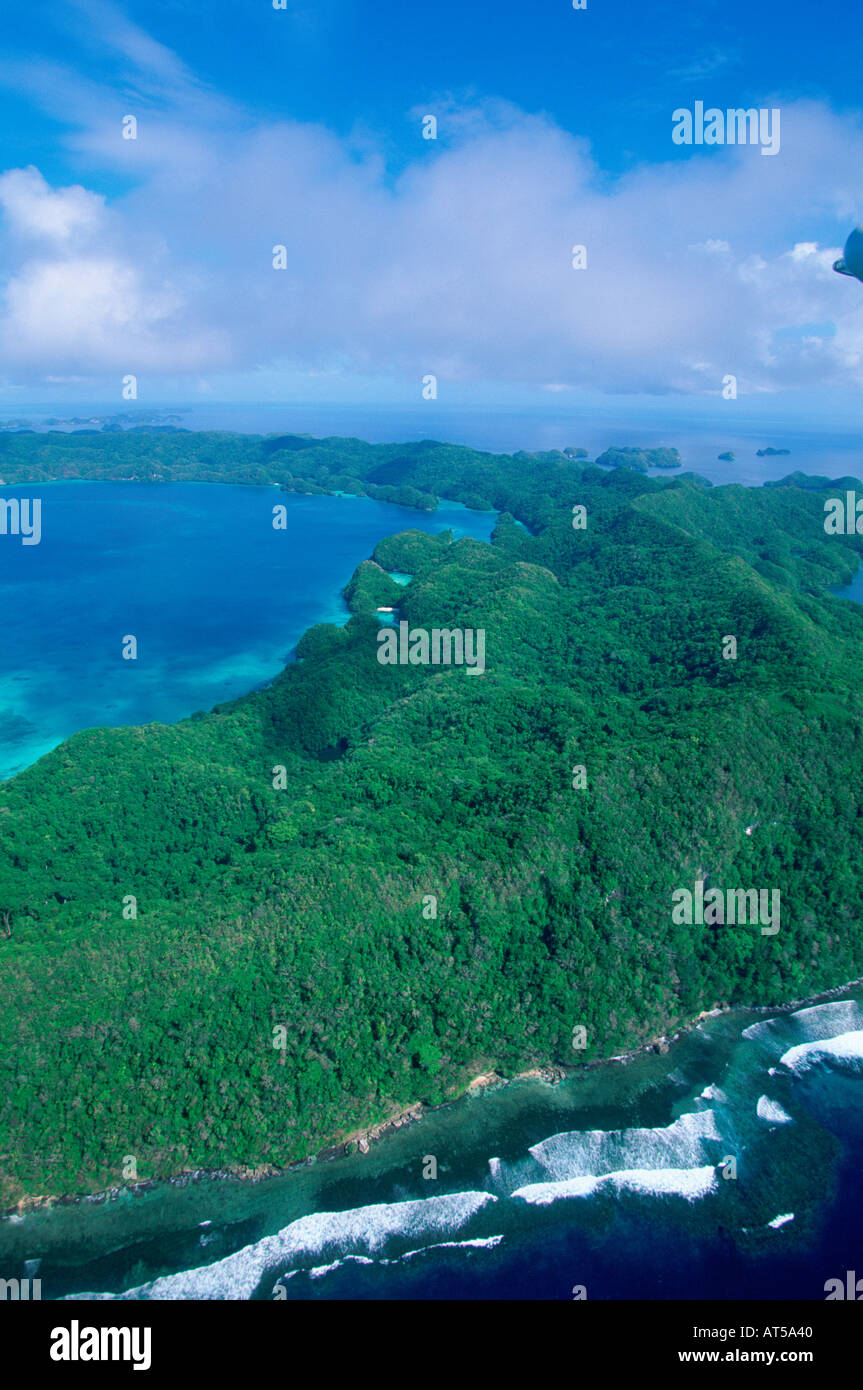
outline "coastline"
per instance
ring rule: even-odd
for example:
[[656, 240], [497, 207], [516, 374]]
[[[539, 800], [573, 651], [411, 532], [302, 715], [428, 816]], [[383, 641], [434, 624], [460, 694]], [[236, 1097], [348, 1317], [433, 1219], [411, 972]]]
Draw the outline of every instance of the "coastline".
[[[439, 496], [434, 511], [402, 503], [322, 487], [313, 493], [286, 490], [283, 484], [265, 481], [248, 483], [219, 479], [156, 479], [115, 477], [93, 478], [81, 477], [60, 477], [37, 481], [36, 487], [60, 485], [93, 486], [128, 484], [208, 488], [238, 488], [262, 493], [271, 487], [289, 496], [311, 498], [323, 497], [353, 501], [369, 501], [383, 508], [392, 507], [417, 514], [443, 529], [448, 529], [446, 520], [438, 520], [451, 508], [469, 515], [463, 524], [457, 517], [449, 517], [449, 528], [458, 527], [479, 544], [490, 544], [490, 539], [472, 533], [481, 524], [473, 518], [485, 515], [453, 498]], [[322, 604], [319, 615], [298, 630], [284, 657], [285, 645], [281, 640], [274, 641], [272, 662], [260, 660], [258, 671], [251, 672], [235, 694], [228, 692], [214, 701], [206, 684], [199, 692], [197, 698], [184, 705], [186, 713], [172, 714], [166, 723], [176, 728], [189, 721], [200, 707], [210, 714], [215, 705], [244, 699], [270, 687], [294, 661], [297, 644], [316, 626], [328, 623], [344, 628], [353, 616], [344, 595], [359, 567], [371, 559], [371, 552], [379, 541], [372, 539], [368, 555], [361, 556], [343, 582], [335, 577], [330, 595]], [[133, 713], [119, 725], [103, 723], [99, 713], [94, 711], [93, 718], [77, 725], [62, 735], [51, 735], [38, 744], [35, 753], [18, 747], [13, 757], [26, 760], [0, 764], [0, 787], [32, 768], [43, 758], [80, 733], [99, 728], [142, 727], [155, 722], [165, 722]], [[409, 522], [393, 517], [393, 528], [378, 540], [397, 536], [405, 530], [424, 528], [424, 521]], [[13, 483], [9, 488], [26, 489], [32, 484]], [[260, 679], [255, 679], [262, 669], [271, 672]], [[26, 719], [28, 711], [23, 711], [20, 718]]]
[[495, 1070], [478, 1072], [454, 1095], [435, 1107], [418, 1100], [401, 1108], [387, 1118], [370, 1126], [353, 1129], [332, 1145], [281, 1167], [270, 1164], [242, 1165], [220, 1169], [187, 1169], [170, 1176], [119, 1185], [93, 1193], [26, 1196], [0, 1212], [0, 1222], [21, 1221], [30, 1213], [55, 1207], [88, 1204], [98, 1205], [118, 1199], [122, 1193], [133, 1195], [162, 1187], [186, 1186], [192, 1183], [225, 1180], [253, 1184], [288, 1175], [319, 1163], [325, 1163], [356, 1154], [368, 1154], [371, 1148], [406, 1126], [468, 1099], [480, 1099], [486, 1094], [530, 1081], [553, 1086], [574, 1078], [585, 1071], [617, 1063], [625, 1065], [648, 1053], [666, 1054], [672, 1044], [698, 1027], [704, 1020], [722, 1016], [738, 1010], [753, 1013], [779, 1015], [823, 1003], [863, 984], [863, 977], [858, 977], [839, 986], [778, 1005], [725, 1005], [702, 1011], [673, 1030], [625, 1052], [609, 1057], [593, 1059], [568, 1068], [556, 1063], [537, 1065], [506, 1078]]

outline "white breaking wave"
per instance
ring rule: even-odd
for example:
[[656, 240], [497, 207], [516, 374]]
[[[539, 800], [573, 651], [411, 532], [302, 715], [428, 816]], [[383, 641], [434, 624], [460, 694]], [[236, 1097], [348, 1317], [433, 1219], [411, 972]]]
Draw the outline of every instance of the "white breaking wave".
[[810, 1042], [793, 1047], [784, 1053], [780, 1060], [781, 1064], [792, 1070], [803, 1070], [823, 1059], [848, 1062], [854, 1070], [859, 1070], [863, 1062], [863, 1029], [842, 1034], [831, 1039]]
[[799, 1026], [816, 1031], [823, 1027], [824, 1020], [841, 1031], [852, 1031], [860, 1028], [863, 1023], [863, 1011], [856, 1000], [842, 1000], [807, 1007], [793, 1013], [791, 1017]]
[[757, 1103], [756, 1112], [759, 1118], [768, 1122], [778, 1124], [793, 1123], [792, 1118], [779, 1103], [762, 1094]]
[[[320, 1278], [335, 1269], [353, 1263], [368, 1266], [373, 1265], [375, 1261], [363, 1256], [348, 1256], [343, 1260], [337, 1260], [325, 1265], [314, 1267], [307, 1271], [310, 1278]], [[302, 1271], [292, 1271], [292, 1274], [296, 1274]]]
[[717, 1086], [711, 1083], [707, 1085], [699, 1095], [698, 1100], [706, 1100], [724, 1104], [728, 1102], [728, 1098], [725, 1092]]
[[611, 1186], [619, 1190], [628, 1189], [651, 1195], [676, 1195], [692, 1200], [706, 1196], [718, 1187], [715, 1169], [709, 1165], [700, 1168], [647, 1170], [643, 1169], [624, 1170], [599, 1176], [584, 1175], [555, 1182], [529, 1184], [513, 1192], [512, 1196], [536, 1205], [545, 1205], [564, 1198], [591, 1196], [604, 1187]]
[[[275, 1272], [290, 1262], [319, 1255], [332, 1248], [340, 1248], [345, 1254], [374, 1253], [384, 1248], [388, 1240], [397, 1237], [413, 1239], [457, 1231], [487, 1204], [498, 1200], [489, 1193], [468, 1192], [399, 1203], [377, 1204], [341, 1212], [309, 1214], [281, 1230], [211, 1265], [162, 1277], [121, 1294], [82, 1294], [71, 1296], [79, 1299], [208, 1300], [248, 1300], [269, 1270]], [[364, 1251], [344, 1251], [349, 1245], [360, 1245]]]
[[482, 1249], [495, 1247], [504, 1239], [503, 1234], [489, 1237], [469, 1239], [464, 1241], [449, 1241], [432, 1243], [407, 1252], [395, 1259], [381, 1259], [377, 1261], [362, 1256], [350, 1255], [325, 1265], [315, 1267], [307, 1271], [310, 1278], [320, 1278], [333, 1271], [349, 1264], [391, 1266], [399, 1264], [426, 1253], [446, 1249]]
[[530, 1155], [557, 1181], [617, 1174], [623, 1171], [688, 1170], [697, 1169], [709, 1162], [711, 1169], [720, 1156], [713, 1150], [723, 1142], [712, 1109], [685, 1113], [667, 1127], [605, 1131], [576, 1131], [557, 1134], [531, 1148]]
[[841, 1000], [806, 1007], [789, 1015], [783, 1015], [752, 1025], [743, 1031], [742, 1038], [750, 1040], [768, 1037], [784, 1026], [791, 1024], [809, 1041], [823, 1039], [826, 1035], [858, 1030], [863, 1026], [863, 1011], [855, 1000]]
[[433, 1250], [450, 1249], [464, 1249], [473, 1248], [477, 1249], [494, 1248], [503, 1241], [505, 1237], [501, 1234], [489, 1237], [477, 1238], [461, 1241], [449, 1241], [432, 1244], [407, 1252], [396, 1261], [383, 1261], [380, 1263], [389, 1264], [405, 1261]]

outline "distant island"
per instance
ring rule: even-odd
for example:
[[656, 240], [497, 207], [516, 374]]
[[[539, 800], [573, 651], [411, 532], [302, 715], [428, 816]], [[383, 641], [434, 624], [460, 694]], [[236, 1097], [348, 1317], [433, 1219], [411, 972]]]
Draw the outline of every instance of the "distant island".
[[673, 469], [681, 466], [681, 459], [678, 449], [671, 447], [646, 448], [623, 446], [605, 450], [595, 461], [598, 466], [613, 468], [631, 468], [645, 473], [649, 467]]
[[757, 450], [757, 457], [768, 457], [784, 455], [788, 455], [791, 451], [788, 449], [778, 449], [771, 447]]
[[44, 430], [82, 431], [115, 432], [170, 425], [181, 420], [183, 416], [170, 412], [149, 412], [140, 411], [85, 417], [49, 417], [12, 418], [0, 421], [0, 431], [39, 433], [34, 427], [37, 423]]
[[731, 462], [735, 461], [735, 456], [734, 452], [729, 450], [718, 455], [718, 459], [721, 461], [729, 461]]

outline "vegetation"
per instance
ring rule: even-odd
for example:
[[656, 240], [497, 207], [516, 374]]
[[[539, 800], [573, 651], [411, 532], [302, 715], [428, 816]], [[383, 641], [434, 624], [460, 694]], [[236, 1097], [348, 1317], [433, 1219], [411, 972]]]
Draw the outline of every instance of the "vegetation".
[[[824, 535], [822, 491], [796, 483], [756, 490], [584, 465], [557, 453], [508, 457], [434, 443], [372, 447], [357, 441], [142, 432], [82, 437], [4, 435], [0, 440], [3, 478], [21, 483], [55, 476], [205, 478], [329, 487], [333, 479], [458, 499], [485, 498], [500, 513], [490, 545], [409, 531], [380, 543], [349, 584], [350, 622], [307, 632], [291, 665], [268, 687], [174, 726], [82, 731], [0, 789], [0, 954], [2, 1082], [0, 1164], [5, 1205], [27, 1194], [95, 1191], [120, 1181], [129, 1154], [142, 1178], [227, 1165], [287, 1164], [418, 1099], [437, 1104], [489, 1064], [509, 1073], [540, 1062], [576, 1063], [637, 1045], [715, 1004], [784, 1002], [862, 974], [863, 611], [827, 591], [854, 575], [863, 538]], [[487, 672], [472, 680], [461, 667], [381, 666], [373, 608], [393, 602], [410, 625], [485, 628]], [[781, 931], [673, 925], [670, 894], [706, 872], [714, 885], [781, 889]], [[587, 1028], [587, 1050], [572, 1052], [573, 1027]], [[587, 528], [572, 528], [573, 505], [587, 506]], [[722, 658], [726, 635], [737, 636], [737, 660]], [[575, 766], [586, 768], [587, 788], [573, 787]], [[399, 588], [385, 571], [413, 576]]]
[[651, 467], [666, 468], [670, 469], [679, 467], [682, 463], [677, 449], [664, 447], [649, 449], [628, 446], [608, 449], [595, 460], [598, 465], [609, 467], [628, 467], [644, 472]]

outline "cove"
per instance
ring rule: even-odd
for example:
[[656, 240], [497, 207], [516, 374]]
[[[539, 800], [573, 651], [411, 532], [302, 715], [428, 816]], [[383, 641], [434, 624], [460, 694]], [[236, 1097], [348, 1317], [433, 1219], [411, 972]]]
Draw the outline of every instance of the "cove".
[[[79, 729], [176, 721], [255, 688], [278, 675], [304, 631], [319, 621], [345, 623], [350, 615], [341, 593], [354, 570], [383, 537], [409, 528], [488, 540], [496, 518], [444, 500], [433, 514], [361, 497], [285, 495], [275, 488], [199, 483], [58, 482], [5, 489], [5, 496], [41, 498], [41, 544], [23, 547], [18, 536], [0, 536], [0, 781], [24, 769]], [[278, 501], [287, 507], [287, 529], [274, 531], [272, 507]], [[123, 660], [123, 640], [130, 634], [137, 639], [138, 659]]]

